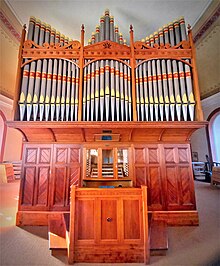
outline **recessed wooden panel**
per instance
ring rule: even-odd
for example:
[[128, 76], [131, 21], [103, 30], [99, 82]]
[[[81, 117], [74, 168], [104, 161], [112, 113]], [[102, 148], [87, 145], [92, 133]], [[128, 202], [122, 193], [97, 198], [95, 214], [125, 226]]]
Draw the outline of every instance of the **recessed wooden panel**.
[[49, 175], [50, 167], [39, 167], [38, 172], [38, 179], [36, 191], [36, 204], [39, 205], [47, 206], [48, 204], [48, 191]]
[[159, 152], [158, 148], [148, 148], [147, 151], [148, 149], [149, 163], [159, 163]]
[[49, 148], [39, 148], [39, 163], [42, 164], [49, 164], [51, 160], [51, 149]]
[[37, 150], [39, 149], [35, 148], [27, 148], [26, 151], [25, 163], [28, 164], [36, 164], [37, 162]]
[[146, 167], [135, 167], [135, 171], [136, 183], [136, 187], [141, 187], [141, 185], [145, 185], [147, 184], [146, 175]]
[[101, 240], [116, 240], [117, 238], [117, 200], [101, 200]]
[[94, 239], [94, 218], [95, 220], [94, 213], [94, 200], [88, 200], [84, 199], [82, 200], [78, 200], [76, 203], [76, 208], [77, 218], [76, 216], [77, 221], [76, 230], [77, 234], [76, 236], [76, 240], [89, 240]]
[[145, 157], [145, 148], [135, 148], [135, 164], [145, 163], [146, 158]]
[[36, 167], [25, 167], [24, 170], [24, 177], [22, 201], [22, 205], [31, 205], [33, 204], [34, 190], [34, 183], [35, 179]]
[[66, 200], [68, 206], [70, 202], [70, 188], [72, 185], [77, 186], [79, 186], [80, 178], [80, 166], [75, 166], [77, 167], [73, 167], [69, 168], [69, 172], [67, 178], [68, 182], [66, 186], [67, 192], [67, 196]]
[[188, 150], [187, 148], [178, 148], [178, 151], [179, 163], [189, 163], [189, 159]]
[[68, 153], [68, 148], [58, 148], [57, 146], [56, 150], [55, 161], [56, 164], [67, 163]]
[[175, 149], [173, 148], [164, 148], [165, 162], [168, 163], [175, 163]]
[[173, 205], [180, 205], [179, 198], [179, 192], [178, 181], [176, 172], [176, 168], [175, 166], [173, 167], [166, 167], [167, 186], [167, 201], [168, 207], [172, 206]]
[[182, 201], [183, 201], [182, 204], [185, 205], [192, 204], [192, 198], [191, 193], [192, 193], [191, 189], [192, 189], [190, 177], [190, 171], [189, 167], [185, 166], [187, 167], [180, 166], [182, 167], [179, 167], [179, 174], [181, 183]]
[[70, 148], [70, 158], [69, 162], [72, 163], [80, 163], [80, 149], [78, 148]]
[[154, 204], [156, 208], [160, 207], [162, 208], [162, 193], [163, 189], [162, 187], [161, 178], [160, 167], [154, 167], [150, 166], [148, 170], [148, 180], [147, 184], [149, 197], [148, 198], [148, 204], [152, 207]]
[[140, 211], [139, 200], [129, 200], [126, 199], [124, 200], [123, 201], [124, 222], [124, 239], [140, 239], [140, 234], [141, 236], [140, 230], [141, 226], [140, 225]]
[[65, 191], [66, 171], [66, 167], [55, 167], [54, 182], [54, 188], [53, 201], [54, 205], [64, 206], [65, 200]]

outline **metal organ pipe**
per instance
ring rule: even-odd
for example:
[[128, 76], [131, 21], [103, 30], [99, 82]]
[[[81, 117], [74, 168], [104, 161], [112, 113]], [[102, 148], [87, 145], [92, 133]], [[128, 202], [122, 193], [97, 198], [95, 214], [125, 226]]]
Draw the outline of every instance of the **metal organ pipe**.
[[[36, 75], [34, 89], [33, 106], [33, 120], [35, 121], [37, 120], [38, 112], [39, 102], [40, 90], [42, 71], [42, 60], [37, 60]], [[46, 24], [45, 23], [41, 23], [40, 30], [39, 45], [43, 46], [42, 45], [44, 41], [45, 32], [46, 28]]]
[[[194, 114], [195, 102], [193, 93], [190, 60], [182, 58], [187, 63], [174, 59], [165, 58], [144, 60], [140, 58], [135, 61], [137, 66], [135, 71], [136, 87], [136, 104], [138, 121], [169, 121], [194, 119]], [[49, 59], [39, 59], [27, 64], [24, 66], [19, 103], [20, 107], [20, 119], [47, 121], [51, 120], [72, 121], [78, 121], [79, 85], [79, 74], [78, 59], [69, 60], [47, 58]], [[95, 58], [85, 59], [84, 64], [87, 64], [84, 68], [82, 99], [82, 121], [132, 121], [131, 70], [128, 65], [130, 61], [126, 58], [118, 60], [110, 58], [94, 60]], [[163, 27], [142, 41], [152, 49], [170, 48], [167, 44], [174, 46], [187, 39], [184, 17], [181, 19]], [[63, 46], [68, 44], [70, 40], [47, 24], [41, 22], [31, 16], [27, 38], [42, 46], [44, 42], [50, 44], [54, 43]], [[121, 33], [119, 34], [118, 26], [114, 26], [114, 18], [109, 16], [109, 11], [105, 10], [105, 15], [100, 18], [100, 25], [97, 25], [95, 31], [92, 35], [92, 40], [88, 43], [93, 44], [106, 40], [114, 41], [122, 45], [127, 44]], [[27, 62], [28, 58], [23, 61]]]
[[104, 108], [106, 116], [105, 120], [108, 121], [109, 119], [109, 115], [110, 99], [110, 69], [109, 60], [106, 60], [105, 65], [105, 110]]
[[[29, 76], [30, 64], [27, 64], [24, 66], [23, 73], [21, 87], [20, 100], [19, 98], [20, 116], [20, 120], [23, 121], [24, 119], [26, 108], [27, 92], [28, 88]], [[36, 18], [35, 17], [31, 17], [29, 23], [27, 38], [27, 40], [33, 40], [34, 31], [36, 22]], [[27, 62], [27, 59], [25, 59], [24, 62]]]
[[[27, 121], [30, 121], [31, 119], [32, 105], [34, 89], [35, 76], [36, 70], [36, 61], [32, 61], [34, 62], [31, 62], [30, 67], [29, 80], [27, 96], [26, 103], [27, 101]], [[36, 43], [38, 43], [40, 32], [40, 20], [36, 20], [36, 22], [34, 30], [34, 36], [33, 41]]]

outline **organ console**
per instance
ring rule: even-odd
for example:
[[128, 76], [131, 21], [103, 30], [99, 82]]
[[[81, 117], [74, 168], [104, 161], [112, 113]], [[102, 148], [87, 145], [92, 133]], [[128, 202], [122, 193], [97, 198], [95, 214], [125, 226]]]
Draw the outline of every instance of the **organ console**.
[[[17, 218], [17, 225], [47, 225], [50, 215], [70, 212], [70, 187], [74, 185], [80, 189], [85, 197], [90, 197], [90, 204], [85, 199], [85, 210], [91, 212], [91, 208], [103, 208], [101, 203], [93, 203], [92, 195], [111, 195], [120, 202], [109, 203], [111, 213], [119, 213], [119, 208], [125, 216], [125, 206], [139, 206], [139, 201], [148, 206], [148, 211], [154, 219], [166, 221], [170, 225], [183, 225], [198, 224], [191, 160], [190, 137], [194, 131], [206, 125], [202, 113], [195, 57], [195, 52], [190, 26], [187, 35], [184, 18], [172, 22], [140, 41], [134, 41], [133, 27], [130, 25], [130, 44], [126, 44], [118, 27], [114, 25], [114, 19], [106, 10], [87, 45], [84, 44], [84, 26], [82, 26], [80, 41], [70, 39], [48, 25], [33, 17], [30, 18], [27, 35], [24, 27], [20, 47], [14, 107], [14, 121], [9, 121], [8, 125], [21, 131], [24, 137], [21, 185]], [[138, 254], [138, 261], [148, 262], [148, 247], [146, 247], [147, 225], [146, 217], [142, 220], [142, 211], [138, 209], [140, 226], [138, 233], [146, 235], [138, 240], [122, 240], [123, 225], [120, 221], [120, 243], [139, 243], [137, 247], [145, 256]], [[132, 204], [125, 195], [142, 195], [137, 189], [147, 185], [147, 199], [143, 201], [141, 196]], [[78, 204], [70, 217], [80, 216], [88, 227], [90, 222], [86, 221]], [[117, 195], [117, 187], [121, 188], [120, 193], [127, 203], [122, 204]], [[116, 188], [103, 194], [100, 190], [102, 186]], [[71, 239], [71, 253], [75, 247]], [[102, 241], [98, 235], [100, 249]], [[112, 206], [118, 205], [116, 212]], [[128, 226], [125, 230], [133, 230]], [[133, 217], [128, 213], [126, 217]], [[75, 261], [72, 256], [70, 262]], [[88, 239], [94, 236], [89, 234]], [[71, 221], [73, 228], [75, 222]], [[126, 231], [128, 235], [133, 235]]]

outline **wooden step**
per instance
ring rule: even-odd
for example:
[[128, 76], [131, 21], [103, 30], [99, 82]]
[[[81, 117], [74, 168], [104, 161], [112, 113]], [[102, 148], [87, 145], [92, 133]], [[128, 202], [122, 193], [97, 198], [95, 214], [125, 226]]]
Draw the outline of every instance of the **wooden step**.
[[53, 251], [54, 250], [60, 250], [67, 249], [65, 225], [61, 214], [60, 217], [50, 218], [49, 216], [48, 225], [49, 243], [49, 249]]
[[168, 235], [167, 224], [165, 221], [159, 220], [151, 220], [150, 224], [150, 228], [149, 232], [150, 236], [150, 254], [153, 255], [166, 255], [166, 251], [168, 250]]

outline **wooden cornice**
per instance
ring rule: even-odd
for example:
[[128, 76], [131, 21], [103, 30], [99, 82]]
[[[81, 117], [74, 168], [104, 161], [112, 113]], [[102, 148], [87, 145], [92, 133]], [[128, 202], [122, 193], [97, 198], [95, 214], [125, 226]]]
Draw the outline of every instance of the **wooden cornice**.
[[29, 142], [46, 143], [44, 142], [73, 143], [94, 142], [94, 134], [102, 134], [107, 130], [111, 132], [110, 134], [120, 134], [120, 142], [123, 143], [127, 142], [130, 143], [140, 142], [149, 143], [184, 143], [189, 142], [192, 133], [198, 129], [206, 126], [209, 123], [205, 121], [199, 122], [147, 122], [83, 122], [32, 122], [12, 121], [8, 121], [7, 124], [10, 127], [15, 128], [22, 132], [25, 137], [25, 141]]

